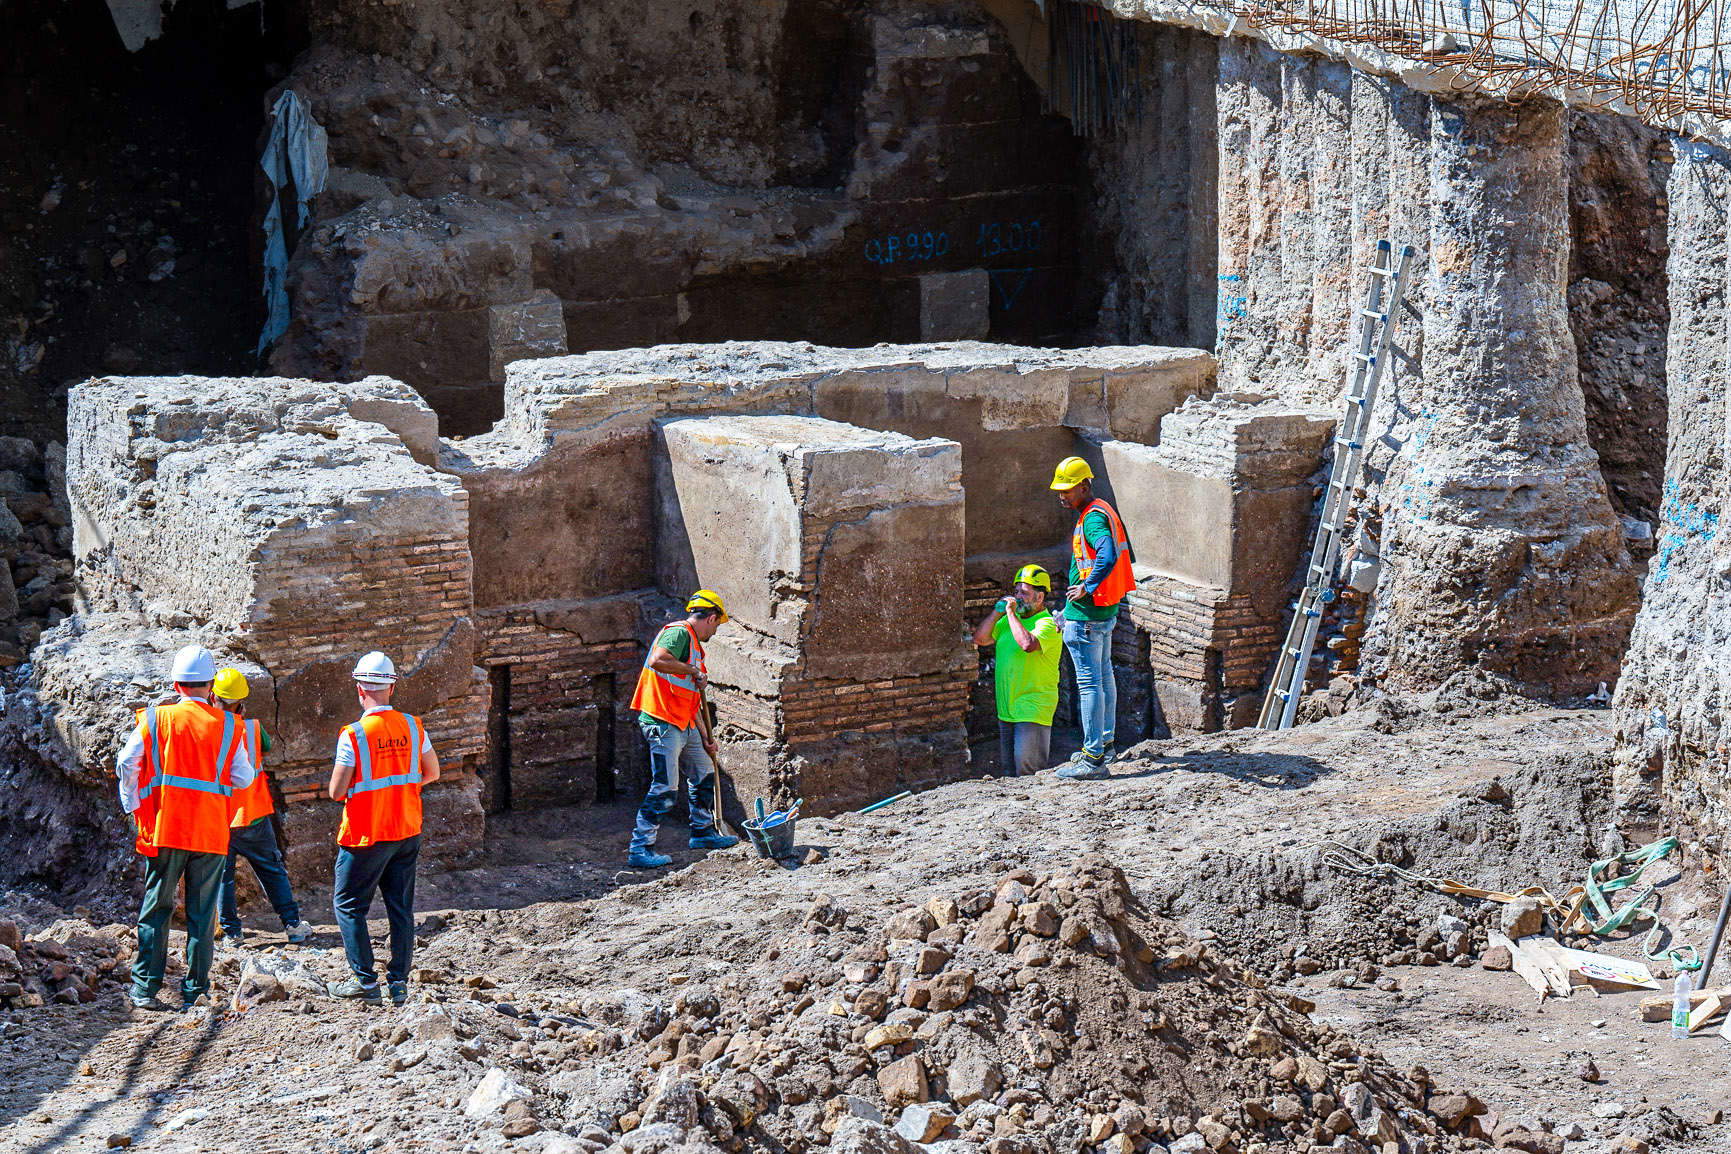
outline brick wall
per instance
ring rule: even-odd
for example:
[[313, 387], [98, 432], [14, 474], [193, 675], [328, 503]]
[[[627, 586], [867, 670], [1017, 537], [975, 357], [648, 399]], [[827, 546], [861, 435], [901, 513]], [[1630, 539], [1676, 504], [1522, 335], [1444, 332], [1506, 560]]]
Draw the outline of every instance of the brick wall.
[[[1168, 727], [1209, 732], [1254, 720], [1254, 703], [1283, 636], [1282, 621], [1256, 610], [1250, 596], [1162, 577], [1144, 578], [1128, 596], [1126, 616], [1136, 632], [1147, 639], [1147, 666], [1152, 678], [1155, 706]], [[1121, 627], [1118, 644], [1126, 644]]]
[[[515, 607], [477, 615], [481, 636], [479, 663], [488, 671], [490, 717], [482, 761], [483, 799], [489, 810], [549, 805], [585, 804], [641, 794], [647, 784], [645, 756], [629, 706], [644, 656], [642, 645], [634, 638], [587, 642], [575, 633], [542, 625], [532, 607]], [[500, 774], [508, 750], [509, 773]]]

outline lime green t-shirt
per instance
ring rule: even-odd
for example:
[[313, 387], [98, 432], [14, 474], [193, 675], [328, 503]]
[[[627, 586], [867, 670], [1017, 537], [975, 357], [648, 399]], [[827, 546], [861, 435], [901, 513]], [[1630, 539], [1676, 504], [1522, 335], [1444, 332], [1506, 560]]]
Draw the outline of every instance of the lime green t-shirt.
[[1017, 643], [1007, 620], [999, 619], [994, 627], [995, 687], [997, 717], [1005, 722], [1030, 722], [1045, 725], [1052, 723], [1059, 695], [1059, 671], [1062, 643], [1059, 627], [1049, 611], [1041, 609], [1035, 616], [1022, 618], [1025, 627], [1040, 644], [1035, 652], [1024, 652]]
[[[1072, 601], [1066, 603], [1063, 613], [1066, 619], [1084, 621], [1102, 621], [1115, 619], [1119, 609], [1119, 604], [1104, 607], [1093, 604], [1091, 600]], [[1084, 538], [1097, 548], [1111, 539], [1111, 524], [1106, 514], [1097, 509], [1088, 513], [1083, 522]], [[1066, 586], [1072, 587], [1082, 583], [1079, 569], [1073, 551]]]
[[[653, 645], [666, 649], [671, 656], [680, 661], [689, 661], [691, 636], [688, 630], [681, 625], [668, 625], [658, 634]], [[659, 719], [646, 712], [639, 712], [640, 723], [661, 723]]]

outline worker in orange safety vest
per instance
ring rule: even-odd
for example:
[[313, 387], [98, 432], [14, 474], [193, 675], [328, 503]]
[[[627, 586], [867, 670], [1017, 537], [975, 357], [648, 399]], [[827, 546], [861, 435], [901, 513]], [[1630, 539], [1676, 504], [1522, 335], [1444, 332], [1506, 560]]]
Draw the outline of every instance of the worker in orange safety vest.
[[311, 928], [301, 919], [272, 819], [275, 810], [268, 774], [264, 771], [263, 756], [271, 747], [271, 739], [257, 719], [247, 718], [245, 702], [251, 691], [245, 675], [238, 669], [226, 667], [218, 670], [212, 691], [218, 705], [241, 720], [248, 755], [257, 773], [251, 785], [235, 793], [229, 850], [223, 873], [219, 904], [219, 920], [225, 943], [238, 944], [244, 940], [244, 928], [240, 920], [237, 898], [237, 868], [240, 857], [247, 859], [261, 888], [282, 923], [290, 944], [302, 944], [311, 936]]
[[1050, 487], [1076, 518], [1071, 536], [1071, 564], [1062, 627], [1063, 641], [1075, 671], [1083, 747], [1056, 774], [1064, 779], [1095, 779], [1109, 776], [1107, 765], [1115, 756], [1114, 746], [1117, 690], [1112, 658], [1112, 639], [1120, 606], [1126, 594], [1135, 587], [1130, 546], [1122, 519], [1112, 505], [1094, 494], [1092, 469], [1084, 459], [1070, 456], [1058, 464]]
[[212, 702], [211, 686], [217, 671], [210, 651], [189, 645], [176, 653], [170, 674], [178, 700], [138, 711], [136, 724], [118, 756], [116, 766], [121, 807], [134, 818], [137, 850], [145, 859], [145, 891], [139, 915], [130, 999], [138, 1010], [169, 1009], [156, 998], [165, 976], [170, 924], [178, 889], [184, 881], [187, 926], [186, 971], [181, 983], [182, 1008], [192, 1007], [208, 992], [220, 884], [229, 846], [233, 794], [251, 785], [255, 775], [239, 720]]
[[650, 785], [637, 814], [627, 861], [634, 868], [658, 868], [671, 864], [672, 858], [653, 849], [661, 822], [676, 804], [682, 768], [688, 780], [689, 847], [695, 849], [725, 849], [737, 844], [739, 838], [720, 832], [712, 806], [717, 747], [703, 705], [708, 678], [703, 646], [728, 619], [721, 597], [712, 590], [699, 589], [686, 601], [686, 618], [663, 627], [652, 644], [639, 677], [631, 705], [639, 714], [639, 724], [650, 750]]
[[440, 764], [420, 719], [391, 707], [398, 676], [388, 655], [375, 651], [362, 656], [351, 673], [363, 716], [339, 734], [328, 791], [331, 799], [345, 803], [338, 834], [333, 907], [353, 977], [327, 986], [330, 995], [380, 1004], [382, 1000], [366, 918], [376, 892], [386, 904], [390, 947], [386, 977], [391, 1002], [400, 1006], [408, 1000], [407, 982], [414, 947], [413, 910], [416, 868], [422, 833], [422, 789], [440, 778]]

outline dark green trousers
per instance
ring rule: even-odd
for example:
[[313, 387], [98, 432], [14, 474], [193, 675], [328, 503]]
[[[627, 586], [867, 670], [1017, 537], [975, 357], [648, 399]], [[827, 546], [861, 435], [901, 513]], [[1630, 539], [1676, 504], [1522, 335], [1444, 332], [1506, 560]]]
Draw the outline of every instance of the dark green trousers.
[[184, 877], [187, 924], [186, 972], [181, 989], [183, 1000], [190, 1002], [208, 991], [214, 944], [214, 926], [226, 855], [161, 848], [155, 857], [146, 859], [146, 886], [138, 920], [137, 953], [132, 967], [133, 993], [146, 998], [161, 990], [166, 969], [170, 923], [180, 882]]

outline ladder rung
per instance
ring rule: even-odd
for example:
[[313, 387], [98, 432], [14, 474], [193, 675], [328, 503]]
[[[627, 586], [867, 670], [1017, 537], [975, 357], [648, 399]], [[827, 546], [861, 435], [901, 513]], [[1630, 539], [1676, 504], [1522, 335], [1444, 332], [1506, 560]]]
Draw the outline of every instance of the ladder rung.
[[1337, 446], [1342, 445], [1355, 450], [1363, 448], [1363, 442], [1352, 440], [1344, 440], [1336, 437], [1335, 443]]
[[1370, 309], [1362, 309], [1358, 311], [1360, 316], [1375, 318], [1379, 320], [1386, 321], [1388, 317], [1387, 313], [1378, 310]]
[[1386, 277], [1392, 277], [1398, 274], [1394, 268], [1384, 268], [1375, 266], [1371, 266], [1366, 270], [1374, 275]]
[[1355, 358], [1368, 364], [1374, 364], [1378, 357], [1374, 354], [1353, 353]]

